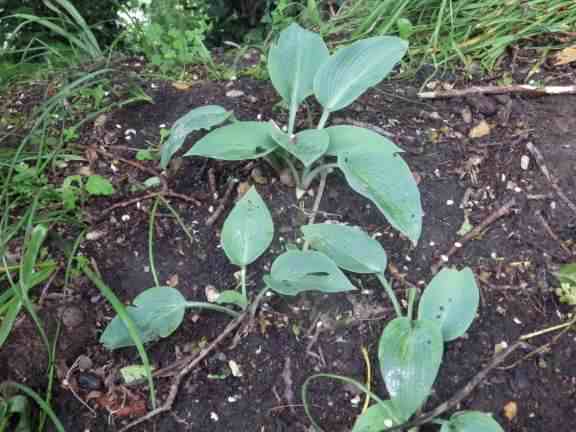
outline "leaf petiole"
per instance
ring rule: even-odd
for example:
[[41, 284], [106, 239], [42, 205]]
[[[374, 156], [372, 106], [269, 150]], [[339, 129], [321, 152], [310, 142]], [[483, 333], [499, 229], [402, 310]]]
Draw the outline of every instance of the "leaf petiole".
[[385, 290], [389, 298], [393, 305], [396, 314], [398, 318], [403, 317], [402, 309], [396, 295], [395, 294], [385, 277], [383, 273], [376, 273], [376, 276]]
[[192, 301], [184, 303], [187, 308], [205, 309], [225, 313], [235, 318], [239, 317], [240, 315], [239, 313], [233, 310], [226, 307], [204, 302], [195, 302]]

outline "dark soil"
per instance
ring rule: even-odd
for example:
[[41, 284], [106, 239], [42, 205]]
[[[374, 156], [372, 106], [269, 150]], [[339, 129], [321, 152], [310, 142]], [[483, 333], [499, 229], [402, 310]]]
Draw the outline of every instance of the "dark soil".
[[[466, 336], [447, 345], [443, 365], [427, 408], [431, 408], [451, 397], [490, 361], [497, 347], [515, 342], [521, 335], [564, 322], [570, 310], [559, 304], [552, 290], [557, 286], [552, 274], [558, 264], [576, 258], [576, 215], [558, 195], [526, 144], [531, 143], [542, 153], [546, 167], [568, 199], [576, 202], [576, 96], [524, 97], [509, 95], [423, 102], [416, 99], [413, 83], [388, 83], [368, 92], [360, 101], [332, 117], [331, 122], [365, 124], [386, 132], [406, 152], [405, 156], [419, 181], [425, 213], [424, 232], [416, 249], [389, 226], [371, 204], [348, 188], [339, 173], [330, 177], [318, 220], [337, 220], [363, 227], [383, 243], [391, 263], [390, 279], [400, 293], [412, 285], [423, 286], [432, 276], [431, 268], [461, 237], [460, 231], [466, 219], [474, 227], [512, 198], [517, 199], [512, 213], [490, 224], [480, 237], [463, 244], [446, 265], [472, 267], [483, 292], [479, 315]], [[185, 379], [172, 411], [134, 429], [144, 431], [310, 431], [301, 403], [302, 383], [315, 372], [337, 373], [364, 382], [366, 370], [361, 347], [367, 347], [373, 369], [379, 369], [376, 356], [379, 334], [394, 311], [374, 280], [350, 276], [360, 290], [352, 294], [325, 295], [313, 294], [296, 298], [267, 297], [257, 317], [257, 326], [230, 350], [231, 338]], [[300, 207], [293, 189], [282, 184], [263, 161], [231, 163], [186, 158], [177, 161], [167, 175], [171, 190], [199, 198], [200, 206], [172, 198], [171, 202], [195, 237], [192, 244], [170, 212], [161, 206], [155, 222], [153, 250], [160, 281], [177, 287], [187, 299], [205, 301], [205, 287], [234, 288], [236, 268], [229, 264], [218, 243], [221, 225], [234, 199], [212, 227], [204, 223], [218, 206], [230, 179], [254, 183], [253, 168], [261, 170], [257, 187], [271, 209], [276, 226], [276, 238], [271, 251], [249, 267], [250, 290], [255, 294], [263, 284], [260, 278], [286, 244], [299, 241], [299, 229], [313, 200], [308, 196]], [[546, 350], [507, 369], [496, 370], [460, 404], [460, 408], [493, 412], [506, 431], [573, 431], [576, 426], [576, 378], [574, 334], [567, 333]], [[96, 199], [88, 209], [93, 239], [82, 244], [81, 252], [95, 262], [106, 283], [126, 302], [154, 284], [148, 254], [148, 232], [152, 199], [104, 213], [111, 206], [139, 195], [129, 191], [151, 175], [117, 160], [98, 159], [92, 169], [112, 179], [120, 193], [109, 199]], [[121, 158], [134, 160], [134, 152], [122, 147], [145, 148], [158, 142], [160, 124], [168, 126], [193, 107], [216, 103], [234, 111], [237, 118], [286, 121], [286, 113], [276, 109], [277, 95], [266, 83], [242, 79], [229, 82], [201, 82], [183, 91], [161, 82], [151, 88], [155, 102], [113, 112], [106, 121], [105, 130], [119, 132], [107, 150]], [[95, 287], [77, 277], [72, 291], [61, 292], [57, 279], [49, 290], [64, 297], [49, 297], [41, 314], [55, 328], [58, 317], [71, 315], [59, 334], [57, 356], [60, 371], [66, 371], [81, 354], [91, 357], [95, 373], [109, 378], [121, 367], [140, 362], [133, 348], [110, 353], [98, 344], [99, 334], [114, 313]], [[0, 379], [11, 378], [40, 390], [46, 383], [46, 354], [29, 320], [20, 320], [0, 356]], [[222, 332], [230, 318], [215, 313], [189, 311], [183, 325], [173, 336], [149, 346], [149, 353], [156, 368], [164, 367]], [[364, 396], [338, 382], [317, 379], [310, 387], [314, 417], [328, 431], [348, 431], [361, 410]], [[94, 417], [67, 389], [57, 384], [52, 402], [68, 431], [113, 431], [130, 420], [97, 407]], [[469, 139], [469, 132], [483, 119], [492, 126], [489, 135]], [[552, 340], [554, 333], [529, 340], [536, 348]], [[378, 372], [371, 383], [381, 396], [386, 393]], [[169, 389], [170, 379], [158, 380], [161, 401]], [[516, 402], [517, 415], [505, 417], [503, 407]], [[87, 146], [97, 144], [98, 135], [87, 133], [83, 140]], [[147, 398], [147, 390], [143, 387], [130, 389], [135, 397]], [[242, 376], [232, 376], [229, 362], [238, 364]], [[510, 365], [527, 353], [520, 351], [506, 361]], [[123, 131], [134, 128], [136, 135], [127, 142]], [[186, 150], [203, 134], [199, 133], [188, 138]], [[233, 99], [225, 94], [232, 89], [245, 93]], [[207, 179], [215, 177], [216, 197]], [[152, 161], [141, 164], [157, 170]], [[528, 166], [521, 166], [521, 158], [528, 158]]]

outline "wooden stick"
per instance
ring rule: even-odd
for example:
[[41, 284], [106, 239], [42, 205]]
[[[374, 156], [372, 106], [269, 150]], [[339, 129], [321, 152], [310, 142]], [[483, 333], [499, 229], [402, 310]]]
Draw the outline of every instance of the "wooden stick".
[[436, 274], [444, 264], [446, 264], [451, 256], [463, 247], [465, 243], [466, 243], [479, 235], [491, 224], [502, 217], [511, 213], [516, 203], [516, 198], [512, 198], [503, 205], [491, 213], [478, 225], [457, 241], [458, 245], [454, 244], [446, 254], [440, 256], [440, 258], [432, 265], [431, 270], [432, 274]]
[[540, 87], [531, 85], [509, 85], [507, 86], [478, 86], [462, 89], [455, 89], [439, 91], [423, 92], [418, 93], [418, 97], [422, 99], [434, 99], [445, 98], [462, 97], [481, 94], [486, 95], [507, 94], [514, 93], [527, 94], [533, 96], [576, 94], [576, 85], [558, 86], [544, 86]]

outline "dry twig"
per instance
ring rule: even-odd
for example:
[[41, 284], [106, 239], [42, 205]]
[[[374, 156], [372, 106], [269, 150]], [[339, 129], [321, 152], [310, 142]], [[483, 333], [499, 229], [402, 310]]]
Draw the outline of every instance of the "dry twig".
[[527, 94], [533, 96], [558, 95], [565, 94], [576, 94], [576, 85], [560, 86], [545, 86], [541, 87], [530, 85], [510, 85], [506, 86], [476, 86], [464, 89], [455, 89], [440, 91], [422, 92], [418, 93], [418, 97], [422, 99], [436, 99], [443, 98], [462, 97], [481, 94], [486, 95], [507, 94], [514, 93]]
[[547, 167], [544, 158], [542, 154], [536, 146], [531, 142], [527, 142], [526, 147], [528, 151], [532, 154], [536, 161], [542, 173], [546, 178], [562, 201], [576, 214], [576, 206], [567, 196], [559, 185], [557, 180], [551, 173]]
[[120, 432], [125, 432], [132, 428], [153, 418], [171, 409], [178, 393], [183, 378], [189, 373], [235, 330], [238, 329], [245, 319], [251, 317], [256, 311], [265, 291], [264, 289], [256, 298], [249, 309], [246, 309], [242, 314], [227, 325], [220, 335], [197, 355], [191, 355], [179, 360], [173, 364], [156, 372], [153, 376], [166, 376], [167, 371], [181, 368], [175, 375], [173, 380], [167, 397], [163, 404], [144, 416], [130, 423], [120, 430]]
[[516, 198], [512, 198], [503, 205], [488, 215], [480, 224], [476, 226], [464, 236], [458, 240], [458, 246], [454, 245], [451, 248], [448, 252], [440, 257], [431, 267], [432, 274], [436, 274], [444, 264], [448, 261], [450, 257], [464, 246], [464, 244], [481, 234], [489, 225], [502, 217], [507, 215], [512, 212], [512, 208], [516, 205]]
[[206, 220], [205, 225], [208, 226], [212, 226], [220, 216], [225, 209], [228, 202], [229, 201], [236, 182], [232, 180], [229, 180], [227, 188], [218, 206], [212, 215]]

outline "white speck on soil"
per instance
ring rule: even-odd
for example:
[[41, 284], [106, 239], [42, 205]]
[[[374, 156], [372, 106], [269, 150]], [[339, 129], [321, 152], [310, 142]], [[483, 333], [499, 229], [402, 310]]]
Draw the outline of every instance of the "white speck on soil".
[[455, 205], [454, 204], [454, 200], [449, 199], [449, 200], [446, 201], [446, 205], [449, 206]]
[[215, 422], [219, 421], [219, 417], [215, 412], [211, 412], [210, 415], [211, 420], [213, 420]]

